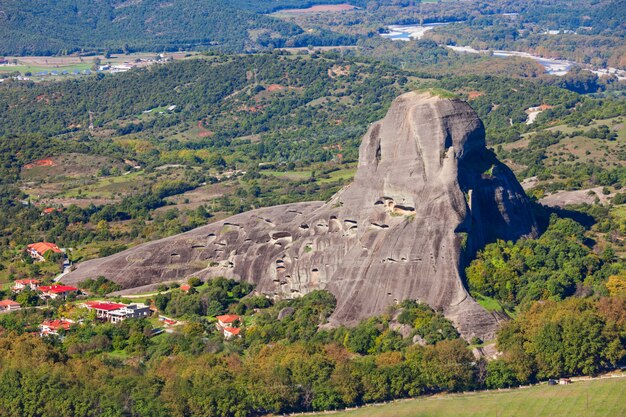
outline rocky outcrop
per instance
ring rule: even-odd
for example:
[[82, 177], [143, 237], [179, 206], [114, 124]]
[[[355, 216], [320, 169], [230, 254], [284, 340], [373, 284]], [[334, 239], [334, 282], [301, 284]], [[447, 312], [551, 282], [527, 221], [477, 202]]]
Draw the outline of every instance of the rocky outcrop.
[[465, 337], [493, 338], [499, 318], [484, 310], [468, 294], [462, 280], [462, 264], [480, 247], [496, 239], [514, 239], [536, 233], [536, 223], [524, 192], [512, 173], [486, 149], [483, 124], [469, 105], [459, 100], [444, 99], [428, 94], [406, 93], [395, 100], [385, 118], [371, 126], [361, 143], [358, 169], [353, 183], [332, 197], [329, 202], [311, 202], [266, 208], [245, 213], [179, 235], [142, 245], [114, 255], [81, 264], [63, 280], [74, 283], [89, 277], [104, 275], [128, 288], [181, 279], [191, 275], [208, 278], [220, 275], [253, 282], [261, 292], [277, 297], [295, 297], [317, 289], [327, 289], [336, 296], [338, 304], [331, 321], [349, 324], [368, 316], [382, 313], [391, 304], [409, 298], [426, 302], [449, 317]]

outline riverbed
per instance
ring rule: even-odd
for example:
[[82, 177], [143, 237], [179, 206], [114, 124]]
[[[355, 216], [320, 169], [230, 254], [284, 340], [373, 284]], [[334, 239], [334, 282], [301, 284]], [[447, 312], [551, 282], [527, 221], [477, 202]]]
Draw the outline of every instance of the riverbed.
[[[600, 76], [605, 76], [614, 75], [620, 80], [626, 80], [626, 71], [613, 68], [595, 68], [585, 65], [579, 64], [573, 61], [541, 57], [529, 53], [517, 51], [497, 50], [492, 51], [484, 50], [478, 50], [468, 46], [441, 45], [459, 53], [488, 54], [499, 57], [520, 57], [534, 60], [544, 67], [546, 73], [551, 75], [560, 76], [564, 76], [575, 66], [579, 66]], [[457, 22], [441, 22], [421, 25], [392, 25], [387, 27], [388, 33], [381, 33], [380, 36], [389, 39], [399, 41], [408, 41], [423, 38], [426, 32], [435, 28]]]
[[424, 34], [428, 31], [438, 27], [447, 25], [454, 22], [442, 22], [438, 23], [432, 23], [421, 25], [391, 25], [386, 28], [390, 31], [386, 33], [381, 33], [381, 37], [393, 40], [402, 41], [418, 40], [423, 38]]

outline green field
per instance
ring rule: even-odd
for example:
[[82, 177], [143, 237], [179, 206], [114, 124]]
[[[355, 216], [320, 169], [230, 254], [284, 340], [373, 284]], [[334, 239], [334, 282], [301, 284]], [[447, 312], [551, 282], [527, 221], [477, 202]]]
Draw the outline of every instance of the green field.
[[132, 187], [137, 185], [141, 180], [144, 173], [143, 171], [135, 171], [123, 175], [99, 178], [95, 184], [73, 188], [61, 194], [62, 197], [74, 198], [80, 196], [88, 198], [95, 198], [105, 196], [113, 199], [117, 193], [122, 193], [124, 194], [132, 191]]
[[75, 70], [83, 71], [84, 70], [93, 68], [93, 63], [78, 63], [71, 65], [58, 65], [54, 66], [38, 65], [18, 65], [4, 66], [0, 67], [0, 73], [8, 73], [17, 71], [23, 74], [23, 75], [29, 72], [34, 75], [39, 72], [47, 72], [56, 71], [60, 73], [63, 71], [67, 71], [71, 73]]
[[[509, 417], [613, 417], [626, 416], [626, 402], [623, 397], [626, 393], [626, 378], [607, 379], [577, 382], [564, 386], [549, 386], [545, 384], [521, 389], [452, 395], [445, 395], [401, 401], [388, 404], [365, 407], [354, 410], [329, 414], [336, 417]], [[328, 413], [323, 413], [318, 416], [329, 415]]]
[[[325, 175], [318, 172], [316, 177], [318, 178], [317, 181], [321, 184], [333, 182], [340, 180], [351, 180], [354, 176], [356, 172], [356, 167], [351, 167], [331, 172]], [[262, 173], [269, 176], [280, 178], [285, 178], [291, 180], [304, 180], [311, 177], [313, 170], [285, 171], [263, 170]]]

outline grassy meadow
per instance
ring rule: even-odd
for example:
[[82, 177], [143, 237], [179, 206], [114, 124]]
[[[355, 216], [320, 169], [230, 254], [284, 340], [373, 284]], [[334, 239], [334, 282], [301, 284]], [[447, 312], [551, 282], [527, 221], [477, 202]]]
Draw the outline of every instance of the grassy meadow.
[[[626, 378], [608, 378], [596, 380], [579, 381], [563, 386], [550, 386], [543, 384], [528, 388], [474, 393], [440, 395], [401, 401], [387, 404], [365, 407], [355, 410], [332, 413], [332, 417], [503, 417], [617, 417], [626, 415], [626, 402], [623, 397], [626, 393]], [[329, 415], [329, 413], [322, 413], [318, 416]]]

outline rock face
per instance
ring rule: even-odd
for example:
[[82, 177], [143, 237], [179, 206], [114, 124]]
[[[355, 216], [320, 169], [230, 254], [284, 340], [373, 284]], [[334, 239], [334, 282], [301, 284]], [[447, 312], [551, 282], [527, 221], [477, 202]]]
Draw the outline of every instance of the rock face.
[[405, 299], [417, 299], [443, 311], [465, 337], [492, 338], [497, 327], [498, 317], [486, 311], [469, 296], [462, 282], [462, 266], [475, 251], [495, 239], [515, 239], [536, 234], [536, 223], [524, 192], [512, 173], [486, 149], [483, 124], [468, 104], [427, 94], [407, 93], [396, 99], [385, 118], [371, 126], [361, 143], [358, 169], [353, 184], [340, 191], [328, 202], [311, 202], [272, 207], [249, 212], [172, 237], [148, 243], [108, 257], [82, 263], [63, 280], [75, 283], [89, 277], [103, 275], [129, 288], [186, 278], [191, 275], [207, 278], [220, 275], [253, 282], [261, 292], [278, 297], [294, 297], [318, 289], [327, 289], [336, 296], [338, 304], [331, 321], [350, 324], [365, 317], [382, 313], [390, 305]]

